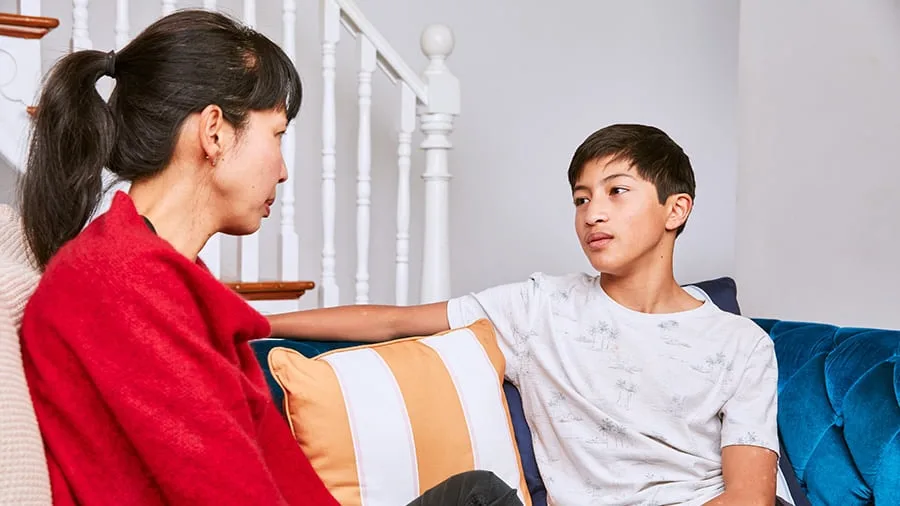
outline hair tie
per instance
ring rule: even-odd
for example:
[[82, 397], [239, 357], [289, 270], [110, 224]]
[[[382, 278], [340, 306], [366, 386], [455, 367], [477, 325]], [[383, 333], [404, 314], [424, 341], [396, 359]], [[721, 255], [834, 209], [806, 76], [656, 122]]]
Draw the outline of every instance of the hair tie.
[[114, 50], [110, 50], [106, 55], [106, 64], [104, 74], [112, 78], [115, 78], [116, 54]]

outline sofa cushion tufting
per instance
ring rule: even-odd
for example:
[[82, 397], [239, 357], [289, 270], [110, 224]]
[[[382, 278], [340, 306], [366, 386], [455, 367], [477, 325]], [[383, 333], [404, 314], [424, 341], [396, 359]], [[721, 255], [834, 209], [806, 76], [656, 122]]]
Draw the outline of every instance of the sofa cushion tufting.
[[836, 327], [831, 325], [758, 319], [757, 323], [767, 330], [774, 341], [779, 363], [779, 426], [783, 445], [799, 482], [812, 504], [868, 505], [900, 505], [900, 368], [897, 363], [900, 352], [900, 331]]

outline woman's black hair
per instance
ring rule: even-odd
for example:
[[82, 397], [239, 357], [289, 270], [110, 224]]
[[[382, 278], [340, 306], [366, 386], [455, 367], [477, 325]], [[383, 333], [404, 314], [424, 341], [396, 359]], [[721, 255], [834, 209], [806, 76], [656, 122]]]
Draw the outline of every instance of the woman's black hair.
[[[19, 198], [27, 242], [40, 266], [44, 267], [61, 246], [78, 234], [97, 208], [103, 191], [102, 168], [106, 167], [121, 180], [133, 181], [152, 176], [167, 166], [173, 154], [177, 134], [185, 118], [213, 104], [221, 108], [225, 119], [239, 131], [245, 126], [250, 111], [283, 109], [289, 122], [298, 114], [302, 95], [301, 81], [294, 65], [281, 48], [265, 36], [220, 13], [202, 10], [182, 10], [161, 18], [140, 33], [118, 53], [87, 50], [70, 53], [57, 62], [43, 84], [32, 129], [26, 169], [20, 181]], [[104, 74], [115, 78], [116, 84], [108, 103], [101, 98], [95, 84]]]

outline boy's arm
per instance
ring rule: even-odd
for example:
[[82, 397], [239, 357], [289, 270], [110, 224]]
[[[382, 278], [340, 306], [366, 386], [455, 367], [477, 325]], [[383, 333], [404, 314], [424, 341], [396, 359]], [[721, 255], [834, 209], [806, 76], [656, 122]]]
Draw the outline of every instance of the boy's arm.
[[272, 328], [271, 336], [292, 339], [312, 339], [338, 341], [379, 342], [401, 337], [426, 336], [448, 330], [447, 301], [429, 304], [410, 306], [366, 305], [353, 305], [307, 310], [267, 316]]
[[760, 332], [757, 342], [747, 358], [733, 394], [725, 403], [722, 410], [722, 469], [725, 491], [722, 495], [709, 502], [707, 506], [732, 505], [775, 505], [778, 458], [777, 407], [777, 364], [773, 341], [767, 334]]
[[707, 502], [705, 506], [726, 506], [735, 505], [758, 506], [771, 506], [775, 505], [777, 466], [777, 454], [769, 449], [755, 446], [735, 445], [723, 448], [722, 455], [722, 468], [725, 485], [725, 492], [711, 501]]

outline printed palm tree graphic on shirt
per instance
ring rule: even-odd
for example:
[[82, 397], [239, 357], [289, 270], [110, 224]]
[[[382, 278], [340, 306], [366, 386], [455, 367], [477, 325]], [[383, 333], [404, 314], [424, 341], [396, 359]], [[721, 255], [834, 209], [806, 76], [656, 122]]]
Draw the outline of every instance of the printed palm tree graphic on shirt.
[[565, 395], [559, 391], [554, 391], [551, 395], [547, 402], [547, 406], [550, 408], [558, 408], [564, 403], [565, 399]]
[[596, 484], [592, 479], [589, 479], [584, 482], [584, 492], [583, 497], [591, 500], [587, 503], [591, 505], [596, 504], [603, 504], [602, 500], [604, 499], [608, 492], [603, 487]]
[[692, 365], [691, 368], [706, 375], [706, 379], [711, 382], [715, 383], [718, 378], [713, 373], [723, 371], [722, 383], [727, 386], [730, 383], [734, 365], [732, 361], [728, 363], [726, 354], [723, 352], [719, 352], [714, 355], [708, 356], [705, 358], [704, 362], [698, 365]]
[[574, 286], [570, 286], [564, 289], [560, 289], [551, 294], [551, 299], [555, 302], [568, 302], [572, 296], [572, 292], [575, 288]]
[[556, 391], [551, 396], [547, 403], [548, 409], [552, 414], [551, 416], [555, 419], [557, 423], [562, 423], [581, 422], [585, 420], [581, 415], [573, 411], [566, 401], [566, 397], [562, 392]]
[[671, 397], [671, 402], [657, 407], [657, 411], [661, 411], [674, 418], [681, 418], [687, 413], [686, 401], [686, 397], [682, 395], [675, 395]]
[[668, 345], [688, 348], [692, 347], [688, 343], [679, 340], [673, 336], [673, 332], [678, 329], [679, 325], [677, 321], [671, 320], [667, 320], [658, 324], [658, 328], [660, 329], [660, 337], [663, 342]]
[[624, 448], [626, 445], [626, 431], [625, 427], [608, 418], [604, 418], [596, 425], [597, 429], [597, 433], [593, 436], [585, 441], [586, 444], [598, 446], [602, 446], [606, 448], [610, 448], [610, 441], [617, 448]]
[[[533, 365], [534, 357], [531, 347], [528, 345], [528, 341], [537, 337], [538, 334], [534, 330], [522, 328], [514, 322], [511, 326], [511, 331], [513, 339], [514, 348], [513, 353], [519, 365], [519, 370], [527, 373]], [[512, 315], [508, 315], [510, 321], [515, 321]]]
[[738, 443], [743, 445], [747, 445], [760, 444], [761, 440], [756, 433], [751, 431], [746, 433], [746, 434], [739, 438]]
[[619, 391], [617, 402], [618, 405], [628, 410], [630, 409], [632, 400], [638, 389], [637, 385], [634, 383], [620, 378], [616, 383], [616, 387]]
[[607, 351], [613, 348], [619, 337], [618, 329], [612, 327], [605, 321], [600, 321], [590, 326], [583, 334], [578, 336], [575, 340], [581, 343], [588, 344], [593, 351]]

